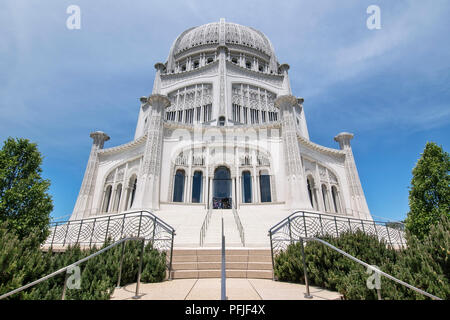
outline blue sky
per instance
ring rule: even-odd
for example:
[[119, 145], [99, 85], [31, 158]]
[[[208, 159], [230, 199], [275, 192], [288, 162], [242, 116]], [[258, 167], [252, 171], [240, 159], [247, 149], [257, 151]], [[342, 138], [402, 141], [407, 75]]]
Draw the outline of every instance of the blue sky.
[[[292, 94], [305, 98], [304, 105], [311, 141], [337, 149], [333, 137], [344, 130], [354, 133], [353, 150], [364, 191], [372, 214], [396, 220], [405, 218], [408, 208], [408, 191], [412, 170], [427, 141], [435, 141], [448, 151], [450, 122], [450, 2], [445, 0], [417, 1], [344, 0], [286, 1], [127, 1], [3, 0], [0, 4], [0, 142], [9, 136], [27, 138], [37, 143], [44, 156], [43, 175], [52, 181], [50, 191], [54, 201], [54, 218], [71, 214], [80, 187], [91, 146], [90, 131], [101, 130], [112, 136], [106, 147], [118, 145], [132, 140], [139, 109], [139, 97], [151, 94], [155, 62], [165, 62], [172, 43], [179, 34], [188, 28], [225, 18], [229, 21], [253, 27], [263, 32], [271, 39], [280, 63], [289, 63]], [[67, 7], [73, 4], [81, 7], [81, 30], [66, 29]], [[374, 4], [381, 8], [381, 30], [370, 30], [366, 27], [367, 7]]]

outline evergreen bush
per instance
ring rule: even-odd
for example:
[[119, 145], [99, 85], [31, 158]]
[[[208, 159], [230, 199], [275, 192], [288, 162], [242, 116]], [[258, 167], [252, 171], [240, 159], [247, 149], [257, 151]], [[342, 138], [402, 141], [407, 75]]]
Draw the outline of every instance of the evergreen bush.
[[[70, 247], [65, 252], [42, 252], [39, 246], [39, 237], [31, 235], [20, 240], [16, 234], [8, 229], [8, 223], [3, 223], [0, 227], [0, 295], [27, 284], [92, 254], [99, 249], [93, 248], [82, 251], [78, 245]], [[85, 300], [100, 300], [109, 299], [117, 283], [122, 247], [119, 245], [79, 265], [81, 272], [81, 289], [66, 289], [66, 299]], [[66, 273], [64, 272], [37, 285], [9, 297], [9, 299], [56, 300], [61, 299]], [[143, 283], [164, 281], [166, 273], [166, 254], [153, 248], [150, 242], [144, 248], [141, 279]], [[125, 246], [121, 280], [121, 285], [136, 282], [141, 248], [142, 243], [138, 241], [126, 241]], [[102, 247], [109, 245], [110, 241]]]
[[[422, 240], [407, 232], [407, 248], [400, 250], [396, 250], [388, 246], [384, 241], [380, 241], [376, 236], [366, 234], [360, 231], [343, 233], [339, 237], [327, 236], [321, 238], [338, 248], [371, 265], [375, 265], [383, 271], [420, 289], [444, 299], [450, 299], [450, 219], [446, 216], [442, 216], [440, 221], [437, 225], [431, 226], [430, 233]], [[309, 281], [311, 285], [318, 286], [341, 293], [345, 299], [378, 299], [376, 290], [368, 289], [366, 283], [369, 276], [365, 267], [353, 261], [319, 242], [307, 242], [304, 247]], [[304, 277], [300, 243], [293, 243], [275, 257], [274, 275], [281, 281], [304, 283]], [[391, 280], [381, 276], [381, 295], [383, 299], [430, 299], [422, 295]]]

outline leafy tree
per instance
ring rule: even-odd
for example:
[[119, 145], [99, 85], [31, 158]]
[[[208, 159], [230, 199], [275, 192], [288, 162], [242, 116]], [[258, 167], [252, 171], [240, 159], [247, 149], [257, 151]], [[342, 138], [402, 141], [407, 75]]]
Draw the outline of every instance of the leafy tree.
[[28, 139], [17, 138], [19, 139], [8, 138], [4, 143], [3, 147], [0, 151], [0, 222], [5, 221], [9, 222], [9, 226], [21, 239], [28, 235], [32, 230], [38, 233], [37, 236], [41, 243], [45, 240], [48, 234], [48, 227], [50, 220], [50, 213], [53, 208], [52, 200], [50, 196], [47, 192], [50, 184], [49, 180], [44, 180], [41, 176], [42, 171], [41, 167], [42, 161], [42, 157], [35, 143], [31, 143]]
[[406, 229], [421, 240], [429, 232], [430, 226], [436, 223], [442, 215], [450, 216], [450, 187], [449, 189], [450, 179], [449, 173], [450, 167], [450, 155], [441, 147], [432, 142], [428, 142], [421, 157], [412, 172], [413, 176], [409, 195], [409, 203], [410, 209], [406, 221]]

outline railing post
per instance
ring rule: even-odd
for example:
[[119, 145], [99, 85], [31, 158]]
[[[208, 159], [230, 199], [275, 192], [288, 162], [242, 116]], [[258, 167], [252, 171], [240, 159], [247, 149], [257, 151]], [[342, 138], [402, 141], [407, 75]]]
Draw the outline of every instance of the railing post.
[[378, 288], [376, 289], [377, 291], [378, 300], [383, 300], [381, 296], [381, 289]]
[[124, 255], [124, 251], [125, 241], [122, 243], [121, 258], [119, 267], [119, 271], [117, 284], [116, 289], [119, 289], [120, 287], [121, 277], [123, 262]]
[[62, 246], [64, 247], [66, 240], [70, 224], [70, 221], [68, 221], [65, 235], [63, 242], [63, 245]]
[[321, 235], [323, 236], [324, 235], [323, 231], [323, 227], [321, 215], [319, 215], [319, 220], [321, 228]]
[[153, 223], [153, 227], [152, 242], [152, 247], [153, 245], [156, 231], [156, 217], [155, 215]]
[[66, 271], [64, 283], [63, 290], [61, 298], [61, 300], [65, 300], [66, 291], [67, 287], [68, 274], [67, 271]]
[[304, 297], [309, 299], [313, 298], [310, 294], [309, 283], [308, 279], [306, 262], [304, 249], [303, 238], [300, 238], [301, 249], [303, 265], [304, 269], [304, 273], [306, 290]]
[[338, 227], [337, 224], [337, 219], [335, 215], [334, 218], [334, 219], [336, 231], [336, 236], [339, 237]]
[[351, 218], [348, 218], [349, 228], [350, 232], [352, 232], [351, 224], [350, 219]]
[[374, 220], [373, 224], [374, 222], [374, 227], [375, 233], [378, 239], [378, 232], [376, 228], [376, 224]]
[[385, 224], [386, 229], [388, 237], [389, 243], [391, 246], [392, 248], [393, 246], [390, 236], [389, 231], [389, 230], [388, 226]]
[[91, 248], [92, 240], [94, 234], [95, 228], [96, 217], [95, 219], [94, 217], [93, 225], [92, 227], [90, 240], [89, 244], [89, 248]]
[[171, 243], [170, 254], [169, 271], [169, 280], [173, 279], [172, 278], [172, 264], [173, 252], [174, 236], [173, 230], [172, 232], [172, 236]]
[[362, 228], [362, 230], [365, 234], [364, 222], [365, 221], [361, 220]]
[[83, 220], [80, 221], [80, 226], [79, 231], [77, 236], [76, 245], [79, 241], [80, 235], [83, 222]]
[[108, 219], [107, 226], [106, 230], [104, 243], [108, 242], [107, 241], [108, 234], [110, 221], [111, 216], [109, 216]]
[[221, 300], [226, 300], [226, 270], [225, 263], [226, 265], [225, 252], [225, 239], [224, 230], [223, 217], [222, 219], [222, 257], [221, 262], [222, 260], [221, 275]]
[[137, 280], [136, 287], [135, 296], [133, 296], [133, 299], [138, 299], [140, 298], [139, 293], [140, 282], [142, 269], [142, 264], [144, 248], [145, 240], [146, 239], [142, 239], [141, 251], [140, 256], [139, 263]]
[[140, 215], [139, 224], [137, 237], [141, 236], [140, 235], [140, 233], [142, 218], [142, 212], [141, 210]]
[[290, 242], [292, 245], [293, 241], [292, 237], [291, 224], [290, 217], [288, 217], [288, 222], [289, 232]]
[[270, 242], [271, 252], [272, 268], [272, 280], [275, 281], [274, 268], [274, 259], [273, 248], [272, 233], [273, 232], [269, 231]]
[[303, 221], [304, 225], [305, 237], [308, 237], [307, 233], [306, 222], [305, 214], [303, 211]]
[[52, 239], [50, 246], [51, 250], [53, 249], [54, 238], [55, 238], [57, 228], [58, 222], [57, 223], [56, 221], [54, 230], [53, 234]]
[[123, 238], [123, 233], [125, 221], [125, 214], [123, 214], [122, 226], [121, 229], [120, 238]]
[[398, 230], [400, 242], [402, 249], [403, 249], [404, 245], [403, 247], [402, 234], [400, 230]]

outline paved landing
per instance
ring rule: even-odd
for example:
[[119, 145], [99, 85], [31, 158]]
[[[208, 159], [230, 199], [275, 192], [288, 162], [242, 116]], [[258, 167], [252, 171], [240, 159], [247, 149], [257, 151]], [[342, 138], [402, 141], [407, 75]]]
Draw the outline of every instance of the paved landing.
[[[232, 278], [226, 280], [227, 288], [227, 300], [340, 300], [340, 294], [336, 292], [326, 290], [321, 288], [310, 286], [310, 292], [313, 298], [309, 299], [303, 298], [306, 290], [305, 285], [274, 281], [265, 279], [240, 279]], [[220, 300], [221, 278], [210, 278], [208, 279], [181, 279], [166, 281], [159, 283], [141, 284], [140, 289], [140, 300]], [[136, 283], [115, 290], [110, 300], [132, 300], [135, 293]]]

